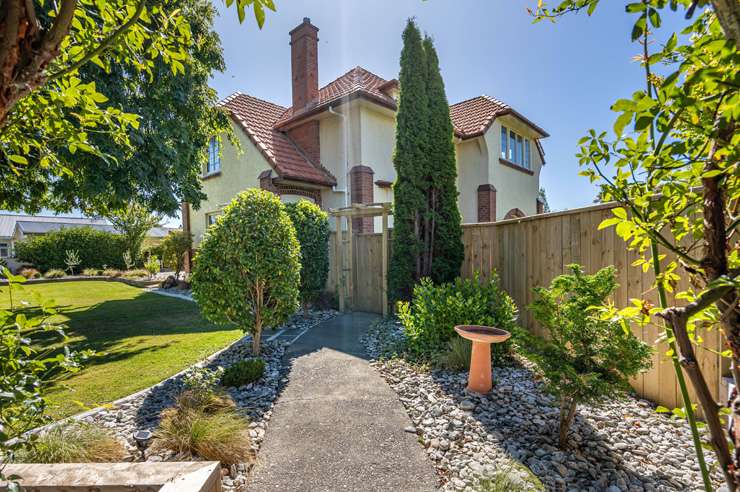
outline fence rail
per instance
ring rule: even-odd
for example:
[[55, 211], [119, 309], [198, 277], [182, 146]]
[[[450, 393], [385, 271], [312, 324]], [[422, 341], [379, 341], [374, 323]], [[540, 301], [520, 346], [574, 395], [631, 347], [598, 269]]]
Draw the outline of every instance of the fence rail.
[[[622, 239], [610, 228], [599, 231], [597, 226], [606, 218], [611, 217], [612, 204], [603, 204], [573, 210], [490, 223], [463, 225], [463, 240], [465, 255], [461, 271], [462, 277], [471, 277], [477, 270], [483, 279], [488, 279], [493, 271], [498, 273], [503, 287], [512, 297], [519, 308], [520, 323], [532, 332], [543, 335], [545, 330], [538, 325], [526, 307], [534, 300], [532, 291], [534, 287], [547, 285], [556, 276], [566, 271], [569, 264], [580, 263], [589, 274], [609, 265], [616, 266], [619, 286], [612, 299], [618, 307], [627, 306], [630, 298], [644, 298], [657, 305], [658, 299], [657, 293], [652, 287], [654, 276], [651, 270], [644, 272], [638, 267], [630, 266], [637, 258], [637, 254], [628, 250]], [[635, 327], [634, 332], [637, 337], [656, 347], [652, 369], [632, 380], [632, 384], [638, 395], [670, 408], [683, 406], [672, 364], [666, 355], [667, 347], [665, 343], [654, 344], [662, 334], [662, 327], [652, 325], [644, 328]], [[380, 289], [380, 234], [361, 234], [353, 241], [355, 310], [381, 312]], [[724, 349], [721, 334], [718, 330], [704, 330], [700, 335], [704, 341], [697, 349], [697, 358], [716, 400], [722, 401], [722, 361], [718, 353]], [[682, 278], [676, 290], [688, 289], [688, 279]], [[329, 289], [336, 292], [334, 284], [329, 284]], [[337, 268], [332, 257], [331, 268]], [[669, 302], [675, 301], [669, 295]]]

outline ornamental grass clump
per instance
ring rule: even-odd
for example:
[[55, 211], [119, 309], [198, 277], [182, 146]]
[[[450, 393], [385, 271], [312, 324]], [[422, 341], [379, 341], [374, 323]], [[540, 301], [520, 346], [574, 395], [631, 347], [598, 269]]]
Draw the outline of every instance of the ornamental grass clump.
[[67, 273], [63, 270], [59, 269], [51, 269], [44, 273], [44, 278], [52, 279], [65, 277]]
[[549, 288], [535, 288], [536, 300], [529, 308], [535, 317], [548, 331], [548, 338], [537, 337], [520, 330], [517, 334], [517, 349], [538, 365], [545, 378], [545, 389], [560, 401], [560, 416], [558, 441], [561, 448], [565, 447], [569, 430], [579, 403], [596, 403], [624, 395], [629, 389], [629, 379], [651, 366], [651, 348], [633, 335], [628, 325], [600, 316], [600, 309], [617, 287], [614, 267], [606, 267], [591, 275], [586, 275], [580, 265], [568, 265], [571, 273], [558, 276], [552, 282]]
[[225, 465], [247, 462], [253, 460], [254, 454], [248, 432], [249, 421], [237, 413], [233, 400], [225, 395], [209, 391], [188, 390], [182, 393], [178, 398], [175, 406], [162, 412], [160, 425], [155, 433], [154, 449], [167, 449], [186, 459], [197, 458], [218, 461]]
[[238, 326], [244, 331], [252, 335], [253, 353], [259, 355], [262, 329], [276, 327], [282, 324], [298, 309], [300, 278], [300, 248], [293, 225], [280, 200], [276, 195], [265, 190], [251, 189], [239, 194], [225, 209], [218, 221], [208, 229], [198, 251], [191, 276], [193, 295], [206, 318], [217, 324]]
[[408, 348], [413, 354], [423, 357], [435, 357], [449, 350], [449, 342], [458, 336], [454, 329], [455, 325], [481, 325], [497, 327], [509, 331], [514, 330], [517, 314], [517, 308], [510, 296], [501, 288], [498, 276], [493, 272], [489, 280], [482, 280], [477, 273], [473, 278], [466, 279], [458, 278], [453, 282], [436, 285], [429, 279], [423, 279], [414, 288], [412, 302], [397, 302], [397, 312], [408, 340]]
[[17, 454], [14, 460], [19, 463], [82, 463], [105, 462], [121, 462], [128, 454], [122, 443], [107, 429], [94, 425], [82, 423], [76, 423], [56, 427], [38, 436], [33, 446]]

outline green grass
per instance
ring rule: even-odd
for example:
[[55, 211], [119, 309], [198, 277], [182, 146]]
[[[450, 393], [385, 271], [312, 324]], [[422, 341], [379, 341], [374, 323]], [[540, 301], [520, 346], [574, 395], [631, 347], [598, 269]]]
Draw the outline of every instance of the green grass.
[[[152, 385], [224, 347], [241, 336], [239, 329], [226, 329], [213, 325], [202, 317], [195, 303], [145, 292], [141, 289], [117, 282], [95, 281], [52, 283], [22, 286], [24, 294], [15, 296], [16, 304], [19, 299], [33, 300], [32, 293], [37, 293], [47, 300], [52, 298], [61, 313], [55, 321], [66, 323], [72, 348], [92, 348], [99, 354], [86, 363], [85, 369], [69, 376], [55, 384], [48, 394], [49, 414], [56, 418], [61, 418], [117, 399]], [[43, 338], [36, 339], [39, 345], [55, 347], [58, 343], [58, 337], [45, 333]], [[3, 286], [0, 290], [0, 307], [5, 308], [9, 306], [7, 288]]]

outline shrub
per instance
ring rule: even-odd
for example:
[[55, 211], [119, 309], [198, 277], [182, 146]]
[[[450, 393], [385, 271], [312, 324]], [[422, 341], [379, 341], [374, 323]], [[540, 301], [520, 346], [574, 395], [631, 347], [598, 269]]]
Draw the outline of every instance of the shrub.
[[101, 268], [106, 265], [118, 268], [123, 268], [122, 255], [125, 250], [125, 246], [121, 236], [109, 232], [97, 230], [89, 227], [82, 228], [67, 228], [41, 235], [30, 237], [16, 244], [16, 256], [22, 262], [27, 262], [34, 265], [43, 272], [52, 268], [63, 269], [68, 268], [65, 262], [67, 251], [78, 251], [80, 263], [76, 266], [83, 268]]
[[286, 210], [296, 231], [296, 236], [300, 244], [301, 264], [301, 271], [300, 292], [304, 307], [304, 315], [307, 314], [308, 303], [314, 301], [325, 288], [329, 270], [329, 225], [327, 213], [322, 211], [319, 206], [307, 200], [301, 200], [297, 202], [286, 204]]
[[157, 274], [160, 270], [160, 263], [158, 257], [154, 256], [150, 256], [147, 260], [144, 265], [145, 270], [148, 274], [150, 278]]
[[102, 274], [102, 270], [94, 268], [86, 268], [82, 270], [82, 275], [85, 276], [98, 276]]
[[453, 337], [448, 343], [448, 351], [441, 354], [439, 358], [439, 362], [442, 367], [454, 371], [464, 371], [469, 369], [472, 351], [472, 343], [468, 340], [461, 337]]
[[[168, 449], [181, 455], [208, 460], [219, 461], [223, 464], [228, 465], [250, 461], [254, 456], [248, 431], [248, 420], [236, 413], [233, 403], [230, 399], [216, 396], [208, 396], [195, 392], [185, 392], [179, 397], [175, 406], [162, 412], [160, 425], [155, 434], [154, 448]], [[204, 397], [208, 403], [204, 405]]]
[[164, 239], [161, 244], [161, 257], [166, 263], [173, 266], [175, 271], [175, 278], [179, 280], [180, 274], [184, 268], [185, 255], [192, 249], [192, 234], [181, 231], [171, 231]]
[[594, 402], [619, 396], [629, 389], [629, 379], [651, 366], [651, 348], [633, 335], [629, 327], [608, 319], [601, 319], [596, 311], [616, 289], [615, 271], [614, 267], [606, 267], [591, 275], [585, 275], [580, 265], [568, 265], [572, 273], [558, 276], [552, 282], [549, 288], [535, 288], [536, 300], [529, 308], [535, 317], [548, 331], [548, 339], [537, 337], [524, 332], [517, 334], [517, 344], [522, 352], [537, 364], [544, 375], [546, 390], [560, 400], [559, 444], [563, 448], [567, 441], [567, 434], [579, 403]]
[[121, 277], [129, 279], [139, 279], [143, 277], [149, 277], [149, 272], [144, 269], [135, 269], [133, 270], [129, 270], [121, 272], [118, 272]]
[[116, 278], [122, 276], [124, 272], [123, 271], [117, 269], [107, 268], [103, 270], [102, 271], [102, 275], [104, 276]]
[[44, 278], [54, 279], [55, 278], [61, 278], [65, 276], [66, 276], [66, 272], [60, 269], [51, 269], [44, 273]]
[[31, 279], [40, 278], [41, 274], [37, 269], [29, 267], [24, 267], [19, 271], [19, 275], [20, 275], [26, 279]]
[[[409, 349], [417, 355], [430, 356], [445, 350], [450, 340], [459, 336], [454, 330], [455, 325], [481, 325], [492, 326], [511, 331], [515, 328], [517, 309], [511, 297], [500, 287], [498, 276], [493, 272], [489, 281], [481, 281], [477, 273], [471, 280], [458, 278], [455, 282], [435, 285], [428, 279], [424, 279], [414, 287], [412, 302], [401, 302], [397, 304], [398, 315], [407, 335]], [[495, 350], [505, 350], [496, 346]]]
[[293, 226], [282, 203], [276, 195], [264, 190], [250, 189], [239, 194], [226, 209], [217, 222], [209, 228], [200, 246], [191, 276], [193, 295], [205, 316], [217, 324], [234, 324], [253, 335], [253, 353], [259, 354], [262, 329], [281, 325], [297, 310], [300, 279], [300, 249]]
[[218, 367], [215, 369], [210, 369], [203, 367], [194, 367], [187, 371], [183, 377], [183, 385], [189, 390], [201, 392], [214, 392], [218, 386], [218, 384], [224, 373], [224, 369], [222, 367]]
[[238, 387], [244, 385], [249, 384], [258, 380], [264, 375], [265, 363], [263, 359], [248, 359], [239, 361], [226, 369], [221, 380], [223, 385], [229, 387]]
[[40, 435], [36, 441], [34, 447], [18, 454], [15, 461], [26, 463], [78, 463], [101, 462], [120, 462], [127, 456], [126, 450], [121, 442], [107, 429], [89, 424], [77, 423], [69, 425], [58, 426]]

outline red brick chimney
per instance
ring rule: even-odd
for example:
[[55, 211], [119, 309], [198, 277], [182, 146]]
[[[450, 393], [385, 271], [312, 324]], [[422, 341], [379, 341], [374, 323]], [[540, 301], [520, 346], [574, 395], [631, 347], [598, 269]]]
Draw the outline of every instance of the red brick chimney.
[[298, 112], [318, 99], [318, 38], [317, 34], [319, 30], [316, 26], [312, 25], [310, 19], [306, 17], [303, 22], [290, 32], [292, 80], [292, 99], [294, 112]]

